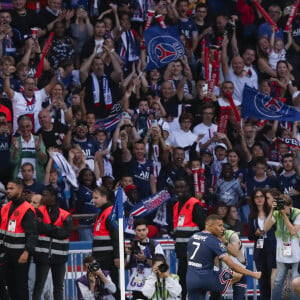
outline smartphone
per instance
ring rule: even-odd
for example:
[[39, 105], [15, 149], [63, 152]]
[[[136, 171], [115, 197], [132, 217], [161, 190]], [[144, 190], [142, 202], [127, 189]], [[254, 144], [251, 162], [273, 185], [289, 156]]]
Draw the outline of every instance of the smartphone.
[[206, 83], [202, 85], [202, 92], [203, 94], [207, 94], [208, 92], [208, 84]]
[[151, 120], [151, 127], [154, 126], [158, 126], [158, 124], [157, 120]]

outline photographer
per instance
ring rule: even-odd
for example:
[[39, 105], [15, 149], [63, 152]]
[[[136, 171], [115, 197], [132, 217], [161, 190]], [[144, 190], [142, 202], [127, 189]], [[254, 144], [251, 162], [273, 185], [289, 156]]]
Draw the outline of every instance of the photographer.
[[163, 255], [157, 254], [152, 257], [152, 271], [151, 275], [146, 278], [145, 283], [142, 289], [143, 295], [150, 299], [164, 299], [168, 300], [175, 299], [181, 295], [182, 288], [179, 282], [179, 275], [171, 274], [168, 266]]
[[133, 291], [133, 299], [149, 299], [142, 295], [142, 289], [144, 285], [145, 278], [151, 274], [152, 258], [155, 254], [159, 254], [164, 255], [161, 245], [157, 242], [147, 237], [148, 232], [147, 221], [144, 219], [135, 219], [134, 226], [136, 237], [131, 241], [131, 245], [125, 247], [125, 251], [127, 255], [126, 267], [130, 270], [130, 276], [129, 281], [127, 286], [127, 290]]
[[84, 269], [87, 270], [86, 274], [82, 276], [76, 280], [76, 284], [78, 296], [78, 300], [113, 300], [115, 299], [112, 294], [116, 293], [116, 287], [109, 276], [109, 272], [102, 270], [100, 264], [95, 260], [93, 256], [90, 255], [84, 258]]
[[[300, 228], [300, 210], [292, 207], [292, 199], [287, 195], [280, 195], [273, 203], [271, 210], [265, 222], [264, 229], [266, 233], [275, 224], [277, 224], [275, 235], [276, 235], [277, 245], [276, 258], [277, 268], [272, 293], [272, 300], [280, 299], [287, 272], [291, 267], [292, 271], [292, 280], [300, 275], [298, 272], [298, 264], [300, 260], [300, 250], [298, 232]], [[291, 294], [291, 299], [298, 299], [295, 294], [293, 288]]]

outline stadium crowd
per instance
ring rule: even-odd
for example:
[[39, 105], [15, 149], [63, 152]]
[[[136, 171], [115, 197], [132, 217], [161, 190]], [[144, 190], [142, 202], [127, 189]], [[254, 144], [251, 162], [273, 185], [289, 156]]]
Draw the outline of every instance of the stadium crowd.
[[[123, 187], [122, 196], [126, 223], [125, 238], [136, 240], [126, 250], [126, 265], [131, 271], [128, 289], [133, 291], [134, 299], [174, 299], [181, 294], [184, 300], [187, 292], [185, 277], [190, 262], [187, 250], [188, 240], [196, 231], [212, 228], [204, 222], [207, 215], [216, 214], [223, 220], [226, 231], [232, 231], [255, 242], [254, 259], [258, 270], [263, 272], [260, 281], [261, 299], [279, 299], [288, 268], [292, 268], [292, 279], [298, 277], [300, 212], [299, 119], [287, 120], [277, 108], [286, 105], [300, 112], [300, 16], [297, 12], [299, 1], [284, 0], [62, 0], [0, 0], [0, 184], [1, 202], [0, 251], [0, 299], [9, 299], [5, 284], [12, 299], [41, 299], [48, 272], [51, 267], [55, 299], [63, 298], [63, 279], [68, 250], [68, 241], [93, 241], [93, 257], [87, 257], [83, 262], [89, 273], [78, 284], [80, 299], [114, 299], [112, 294], [118, 295], [118, 269], [119, 265], [117, 231], [111, 218], [118, 188]], [[242, 111], [244, 104], [254, 100], [245, 96], [245, 85], [270, 97], [265, 106], [274, 112], [273, 118], [249, 117]], [[186, 52], [179, 57], [168, 45], [168, 39], [153, 50], [149, 45], [152, 37], [144, 37], [144, 32], [176, 27], [179, 42], [183, 44]], [[166, 265], [160, 245], [153, 238], [173, 237], [178, 261], [178, 276], [159, 269], [159, 264]], [[33, 254], [37, 280], [29, 283], [29, 295], [26, 278]], [[233, 299], [244, 299], [245, 283], [239, 280], [242, 291], [236, 293]], [[105, 291], [94, 296], [97, 277]], [[157, 68], [148, 66], [155, 56], [160, 58]], [[167, 282], [157, 287], [155, 273]], [[141, 220], [136, 213], [142, 206], [145, 210]], [[20, 289], [13, 289], [17, 272]], [[297, 10], [291, 26], [287, 26], [293, 11]], [[276, 254], [276, 243], [282, 247], [284, 253]], [[221, 240], [227, 246], [232, 242], [224, 236]], [[294, 283], [295, 293], [300, 289], [297, 279]], [[145, 275], [151, 276], [144, 286]], [[259, 7], [264, 7], [267, 18]], [[211, 295], [218, 300], [221, 295]], [[239, 257], [241, 264], [247, 263]]]

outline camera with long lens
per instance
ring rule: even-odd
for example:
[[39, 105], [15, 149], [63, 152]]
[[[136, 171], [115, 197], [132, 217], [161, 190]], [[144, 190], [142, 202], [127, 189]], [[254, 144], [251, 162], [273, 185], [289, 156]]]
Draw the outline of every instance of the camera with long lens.
[[88, 267], [88, 271], [92, 273], [98, 271], [100, 268], [101, 267], [99, 263], [97, 262], [93, 262], [89, 264]]
[[139, 245], [139, 241], [137, 240], [132, 240], [131, 243], [131, 248], [132, 254], [136, 255], [142, 252], [142, 251]]
[[162, 273], [164, 273], [168, 271], [169, 267], [167, 264], [163, 263], [158, 266], [158, 270]]
[[275, 201], [277, 205], [275, 208], [275, 210], [283, 210], [286, 205], [286, 201], [282, 199], [278, 198], [276, 198]]

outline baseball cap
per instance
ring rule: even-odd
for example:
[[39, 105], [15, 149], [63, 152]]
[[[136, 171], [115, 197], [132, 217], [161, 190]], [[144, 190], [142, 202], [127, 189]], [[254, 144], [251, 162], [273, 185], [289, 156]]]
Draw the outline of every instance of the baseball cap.
[[219, 147], [224, 148], [226, 150], [227, 150], [227, 146], [223, 143], [217, 143], [214, 148], [215, 149]]

